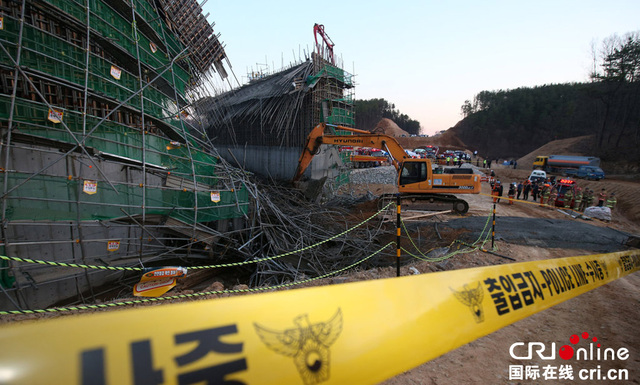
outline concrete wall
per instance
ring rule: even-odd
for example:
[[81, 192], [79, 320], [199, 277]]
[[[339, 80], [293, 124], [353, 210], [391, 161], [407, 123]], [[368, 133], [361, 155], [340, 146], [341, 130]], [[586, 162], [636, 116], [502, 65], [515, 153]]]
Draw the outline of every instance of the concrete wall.
[[[246, 170], [263, 176], [272, 178], [276, 180], [291, 180], [296, 170], [301, 149], [295, 148], [287, 148], [260, 146], [232, 147], [217, 146], [218, 153], [232, 165], [237, 167], [239, 163]], [[313, 159], [309, 168], [303, 176], [316, 180], [327, 176], [331, 178], [337, 176], [342, 165], [337, 149], [325, 145]], [[233, 157], [229, 153], [229, 149], [233, 153]]]

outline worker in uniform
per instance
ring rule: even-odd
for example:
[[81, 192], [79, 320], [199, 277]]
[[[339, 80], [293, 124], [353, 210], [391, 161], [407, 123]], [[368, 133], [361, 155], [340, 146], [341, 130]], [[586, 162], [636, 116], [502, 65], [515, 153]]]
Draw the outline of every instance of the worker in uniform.
[[539, 192], [539, 189], [538, 182], [534, 182], [533, 186], [532, 187], [532, 195], [533, 201], [537, 201]]
[[606, 202], [606, 207], [610, 208], [612, 211], [617, 203], [617, 198], [615, 197], [615, 193], [611, 193]]
[[587, 207], [591, 207], [593, 205], [594, 197], [594, 191], [590, 189], [588, 189], [588, 193], [586, 197], [585, 211]]
[[510, 184], [508, 192], [509, 203], [507, 204], [512, 205], [513, 205], [514, 201], [514, 198], [516, 194], [516, 186], [515, 182], [514, 182]]
[[557, 187], [552, 187], [549, 194], [548, 203], [548, 208], [550, 209], [554, 209], [556, 205], [556, 201], [558, 196], [558, 192], [556, 188]]
[[572, 188], [568, 188], [565, 192], [564, 197], [564, 208], [567, 209], [571, 208], [573, 197], [573, 192]]
[[497, 203], [498, 201], [498, 194], [499, 192], [497, 183], [493, 183], [492, 186], [492, 190], [491, 194], [493, 197], [493, 203]]
[[581, 187], [578, 187], [576, 191], [576, 194], [574, 200], [574, 210], [577, 211], [581, 211], [583, 198], [583, 192]]
[[598, 195], [598, 207], [603, 207], [607, 198], [607, 193], [605, 188], [602, 188], [601, 192]]
[[499, 203], [500, 201], [500, 197], [504, 196], [503, 195], [503, 187], [500, 181], [501, 180], [497, 180], [496, 185], [497, 183], [498, 193], [498, 198], [497, 202]]
[[523, 196], [523, 200], [528, 200], [530, 189], [531, 191], [531, 185], [528, 179], [524, 181]]
[[520, 200], [520, 197], [523, 190], [524, 185], [523, 184], [521, 180], [519, 183], [518, 181], [516, 199]]
[[545, 183], [542, 188], [542, 191], [540, 195], [540, 206], [543, 207], [546, 205], [549, 199], [550, 195], [550, 185], [546, 183]]

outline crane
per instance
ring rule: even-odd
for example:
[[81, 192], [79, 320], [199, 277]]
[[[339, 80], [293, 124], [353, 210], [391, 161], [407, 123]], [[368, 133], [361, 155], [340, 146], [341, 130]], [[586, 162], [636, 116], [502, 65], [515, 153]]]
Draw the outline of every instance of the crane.
[[319, 56], [323, 57], [322, 52], [321, 46], [318, 42], [318, 35], [320, 35], [323, 41], [327, 48], [327, 53], [329, 60], [331, 64], [335, 64], [333, 53], [333, 48], [335, 45], [330, 38], [326, 33], [324, 29], [324, 25], [315, 23], [314, 28], [314, 35], [316, 46], [317, 51]]

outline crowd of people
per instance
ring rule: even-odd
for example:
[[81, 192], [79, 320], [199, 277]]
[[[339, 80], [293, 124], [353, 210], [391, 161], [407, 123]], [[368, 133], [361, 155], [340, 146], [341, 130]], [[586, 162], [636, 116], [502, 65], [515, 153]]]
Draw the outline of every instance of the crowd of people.
[[[512, 182], [509, 186], [507, 195], [509, 204], [513, 204], [514, 200], [529, 200], [529, 198], [536, 202], [540, 201], [540, 206], [549, 208], [560, 207], [582, 212], [588, 207], [594, 206], [607, 207], [613, 210], [617, 204], [617, 199], [614, 192], [608, 193], [604, 186], [599, 193], [587, 187], [583, 188], [575, 185], [571, 186], [562, 186], [553, 179], [548, 179], [541, 181], [532, 182], [528, 180], [517, 182]], [[495, 173], [491, 170], [490, 182], [494, 203], [499, 203], [504, 191], [504, 188], [500, 180], [495, 178]]]

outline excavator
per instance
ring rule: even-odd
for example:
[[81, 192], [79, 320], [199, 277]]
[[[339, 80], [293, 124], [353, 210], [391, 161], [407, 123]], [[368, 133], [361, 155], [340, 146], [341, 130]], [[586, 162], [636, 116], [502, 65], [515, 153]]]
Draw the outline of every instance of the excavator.
[[[462, 214], [466, 213], [469, 207], [467, 202], [452, 194], [480, 194], [480, 177], [472, 173], [472, 169], [462, 168], [443, 169], [442, 167], [432, 167], [431, 159], [412, 158], [407, 154], [395, 138], [382, 134], [375, 134], [367, 131], [332, 124], [320, 123], [309, 133], [305, 147], [299, 158], [297, 169], [293, 179], [294, 183], [300, 179], [323, 144], [343, 146], [349, 146], [372, 147], [384, 149], [391, 155], [393, 164], [398, 172], [398, 189], [403, 207], [407, 207], [434, 210], [452, 210], [457, 213]], [[324, 133], [327, 127], [354, 133], [354, 135], [339, 135]], [[395, 199], [396, 194], [387, 194], [380, 197], [379, 203], [388, 202], [389, 199]]]

